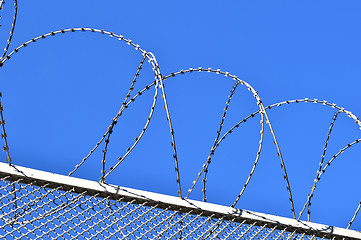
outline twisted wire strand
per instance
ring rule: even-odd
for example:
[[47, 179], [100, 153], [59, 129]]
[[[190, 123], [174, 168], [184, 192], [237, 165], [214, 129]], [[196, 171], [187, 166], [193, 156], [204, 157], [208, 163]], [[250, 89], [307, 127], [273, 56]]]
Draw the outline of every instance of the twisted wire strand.
[[330, 166], [333, 161], [341, 154], [346, 150], [353, 146], [361, 141], [361, 137], [360, 139], [356, 139], [356, 140], [350, 143], [349, 143], [336, 154], [327, 162], [325, 166], [320, 173], [314, 180], [314, 183], [312, 187], [311, 186], [311, 191], [309, 195], [308, 193], [308, 197], [307, 200], [302, 209], [299, 215], [301, 217], [307, 205], [308, 205], [312, 198], [314, 194], [314, 190], [316, 189], [317, 184], [321, 178], [322, 174], [326, 171], [327, 167]]
[[[211, 150], [211, 153], [213, 153], [212, 150], [213, 148], [216, 144], [218, 140], [222, 130], [224, 122], [227, 112], [230, 102], [234, 94], [236, 89], [240, 82], [237, 81], [232, 88], [231, 92], [230, 90], [230, 94], [228, 97], [228, 101], [227, 99], [226, 105], [224, 109], [223, 114], [221, 118], [221, 122], [219, 124], [219, 128], [217, 132], [217, 135], [215, 139], [215, 142]], [[199, 172], [195, 181], [193, 181], [193, 185], [191, 187], [188, 191], [186, 198], [188, 198], [196, 183], [200, 177], [205, 167], [206, 167], [204, 163], [202, 168], [203, 169]], [[203, 200], [206, 201], [205, 191], [203, 189], [203, 196], [204, 194]], [[208, 158], [210, 162], [210, 157], [208, 157], [206, 163], [208, 163]], [[206, 179], [206, 176], [205, 177]], [[205, 190], [205, 187], [204, 188]]]
[[6, 161], [11, 165], [11, 159], [9, 151], [9, 147], [7, 139], [7, 134], [5, 130], [5, 122], [3, 114], [3, 107], [1, 103], [2, 94], [0, 91], [0, 115], [1, 119], [0, 124], [2, 127], [2, 132], [1, 136], [4, 140], [5, 146], [3, 146], [3, 151], [6, 151], [7, 157]]
[[[13, 19], [12, 26], [9, 37], [7, 41], [7, 44], [5, 48], [4, 47], [4, 52], [1, 58], [0, 57], [0, 61], [4, 58], [8, 51], [10, 44], [11, 43], [15, 28], [17, 17], [17, 0], [14, 0], [14, 9], [15, 7]], [[0, 10], [1, 8], [1, 4], [2, 6], [3, 0], [0, 5]]]
[[[108, 129], [109, 129], [107, 132], [107, 136], [105, 140], [105, 145], [103, 151], [102, 168], [101, 175], [102, 173], [101, 181], [104, 182], [105, 182], [105, 178], [104, 178], [106, 169], [105, 171], [106, 157], [107, 149], [110, 139], [111, 134], [113, 133], [113, 129], [117, 122], [116, 118], [114, 121], [114, 118], [111, 124]], [[126, 97], [122, 104], [121, 109], [118, 111], [122, 112], [124, 109], [126, 105], [132, 91], [133, 89], [134, 91], [134, 85], [145, 61], [147, 57], [147, 54], [145, 54], [140, 63], [135, 74], [130, 87], [128, 90]]]
[[[327, 136], [325, 143], [325, 145], [323, 149], [323, 152], [321, 156], [321, 160], [319, 164], [319, 169], [317, 170], [317, 174], [316, 178], [319, 175], [322, 169], [325, 156], [327, 150], [328, 144], [333, 128], [334, 125], [337, 118], [337, 117], [341, 111], [339, 109], [334, 115], [328, 131]], [[310, 217], [311, 211], [310, 213], [311, 200], [308, 204], [307, 216], [308, 220], [309, 221], [310, 221]], [[300, 215], [298, 219], [300, 219], [301, 216]]]
[[348, 225], [346, 229], [349, 229], [350, 228], [358, 213], [361, 207], [361, 200], [353, 216]]

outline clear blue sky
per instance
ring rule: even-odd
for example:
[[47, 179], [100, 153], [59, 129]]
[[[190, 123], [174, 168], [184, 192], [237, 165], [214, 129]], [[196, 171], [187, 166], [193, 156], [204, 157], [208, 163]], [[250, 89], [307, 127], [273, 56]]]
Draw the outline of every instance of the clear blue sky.
[[[224, 70], [236, 75], [247, 82], [257, 90], [265, 106], [281, 101], [308, 97], [335, 103], [358, 116], [361, 112], [360, 96], [361, 60], [361, 1], [180, 1], [176, 3], [169, 1], [19, 1], [16, 29], [10, 50], [39, 35], [64, 28], [77, 27], [90, 27], [108, 30], [131, 39], [147, 51], [154, 52], [164, 76], [181, 69], [204, 67]], [[93, 33], [69, 33], [38, 41], [15, 55], [0, 69], [2, 99], [11, 154], [14, 164], [66, 174], [83, 158], [101, 137], [122, 103], [142, 56], [131, 47], [114, 39]], [[181, 172], [182, 187], [184, 195], [209, 154], [227, 98], [234, 82], [230, 79], [211, 73], [192, 73], [169, 79], [165, 83], [170, 112], [174, 127]], [[330, 123], [335, 110], [319, 104], [300, 103], [269, 110], [269, 115], [282, 151], [289, 176], [297, 213], [301, 210], [316, 174]], [[178, 194], [168, 127], [160, 96], [149, 128], [134, 151], [106, 180], [110, 183], [173, 195]], [[210, 166], [207, 189], [209, 202], [230, 206], [242, 187], [252, 166], [258, 147], [260, 124], [258, 115], [240, 127], [219, 146]], [[360, 176], [361, 163], [360, 158], [361, 146], [356, 144], [335, 160], [320, 181], [313, 200], [311, 219], [316, 222], [346, 227], [361, 199]], [[257, 211], [291, 217], [290, 206], [279, 160], [267, 126], [261, 156], [253, 178], [237, 207]], [[116, 126], [109, 149], [107, 166], [113, 165], [123, 154], [142, 128], [148, 115], [154, 89], [150, 89], [128, 108]], [[325, 161], [330, 160], [340, 149], [361, 136], [360, 128], [346, 114], [341, 114], [335, 124]], [[231, 103], [223, 132], [257, 109], [254, 99], [244, 86], [239, 86]], [[74, 176], [97, 180], [100, 176], [100, 165], [102, 145]], [[1, 13], [0, 42], [4, 47], [10, 30], [13, 8], [11, 1], [7, 1]], [[150, 65], [146, 63], [133, 92], [138, 91], [154, 80]], [[202, 200], [200, 181], [190, 197]], [[361, 216], [353, 223], [353, 229], [361, 230]], [[5, 161], [5, 153], [0, 153], [1, 161]]]

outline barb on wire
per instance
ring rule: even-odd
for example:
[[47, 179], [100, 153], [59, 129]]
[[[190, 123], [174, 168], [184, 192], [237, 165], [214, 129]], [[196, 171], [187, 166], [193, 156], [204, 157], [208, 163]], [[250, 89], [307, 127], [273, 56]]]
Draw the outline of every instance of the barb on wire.
[[314, 183], [312, 187], [311, 186], [311, 191], [309, 195], [308, 193], [308, 197], [307, 200], [302, 209], [299, 215], [299, 219], [301, 217], [306, 207], [309, 203], [314, 195], [314, 192], [316, 188], [318, 182], [321, 178], [321, 177], [325, 172], [328, 166], [330, 166], [333, 161], [341, 154], [346, 150], [353, 146], [361, 141], [361, 137], [360, 139], [356, 139], [356, 140], [348, 144], [343, 148], [329, 160], [321, 171], [319, 175], [314, 179]]
[[224, 72], [219, 69], [216, 70], [209, 68], [206, 69], [200, 67], [197, 69], [190, 68], [189, 70], [182, 70], [178, 72], [169, 74], [169, 75], [164, 78], [173, 77], [179, 74], [183, 74], [187, 72], [196, 72], [194, 71], [203, 72], [210, 72], [218, 74], [222, 74], [227, 77], [231, 77], [233, 80], [238, 81], [243, 85], [245, 85], [249, 91], [251, 91], [254, 97], [255, 98], [260, 109], [261, 115], [264, 115], [266, 118], [266, 122], [269, 127], [277, 149], [277, 153], [281, 161], [281, 166], [284, 172], [284, 176], [283, 176], [286, 182], [287, 188], [287, 190], [289, 194], [289, 199], [291, 203], [291, 209], [294, 219], [295, 215], [293, 199], [290, 185], [286, 169], [281, 152], [280, 153], [280, 148], [278, 143], [274, 132], [273, 132], [271, 124], [267, 115], [266, 111], [264, 111], [264, 107], [261, 99], [258, 95], [257, 91], [254, 90], [253, 87], [246, 82], [242, 80], [240, 80], [237, 76], [233, 75], [228, 72]]
[[[102, 174], [101, 178], [101, 182], [105, 183], [105, 171], [106, 157], [107, 149], [110, 139], [111, 134], [113, 133], [114, 127], [115, 126], [117, 122], [117, 118], [114, 118], [111, 124], [108, 128], [107, 135], [105, 141], [105, 146], [103, 150], [102, 169], [101, 174]], [[131, 93], [134, 89], [134, 86], [139, 75], [143, 65], [147, 57], [147, 54], [144, 54], [144, 56], [141, 61], [139, 66], [138, 67], [133, 79], [131, 83], [131, 85], [123, 102], [120, 110], [118, 111], [121, 112], [124, 110]]]
[[[15, 26], [17, 18], [17, 0], [14, 0], [14, 6], [15, 10], [14, 11], [14, 15], [13, 19], [12, 26], [9, 37], [7, 41], [7, 44], [5, 48], [4, 47], [4, 52], [0, 59], [0, 61], [3, 60], [3, 59], [6, 55], [8, 51], [9, 47], [11, 43], [15, 28]], [[0, 5], [0, 10], [2, 6], [3, 0]]]
[[[210, 68], [204, 68], [200, 67], [195, 69], [193, 68], [191, 68], [187, 70], [181, 70], [177, 72], [174, 72], [162, 78], [164, 79], [164, 80], [170, 77], [174, 77], [180, 74], [196, 72], [210, 72], [218, 74], [221, 74], [227, 77], [230, 77], [238, 83], [237, 86], [240, 82], [242, 84], [240, 85], [245, 85], [249, 91], [251, 91], [257, 102], [257, 106], [258, 104], [261, 109], [262, 102], [257, 93], [248, 83], [242, 80], [241, 80], [234, 75], [229, 74], [229, 72], [224, 72], [219, 69], [215, 70]], [[199, 179], [199, 178], [202, 173], [202, 170], [200, 174], [199, 172], [197, 179]], [[195, 183], [195, 181], [193, 181], [193, 185], [192, 188], [194, 187]], [[189, 196], [189, 192], [193, 190], [188, 191], [188, 195], [186, 196]], [[203, 170], [205, 167], [205, 165], [203, 165]]]
[[281, 167], [283, 170], [284, 174], [283, 176], [285, 180], [287, 185], [287, 189], [290, 197], [289, 200], [291, 203], [292, 208], [291, 209], [293, 216], [294, 220], [296, 217], [295, 212], [294, 203], [291, 191], [291, 189], [288, 176], [283, 158], [281, 153], [280, 148], [278, 143], [270, 121], [268, 117], [267, 113], [265, 113], [266, 118], [266, 122], [269, 126], [270, 130], [271, 135], [272, 134], [274, 141], [274, 143], [277, 149], [277, 154], [279, 157], [281, 161]]
[[358, 206], [353, 216], [348, 225], [346, 229], [349, 229], [354, 221], [361, 207], [361, 201], [360, 201]]
[[[323, 104], [337, 109], [330, 126], [321, 157], [321, 160], [313, 186], [305, 204], [299, 215], [299, 220], [307, 206], [308, 208], [308, 220], [310, 220], [310, 210], [311, 202], [317, 183], [327, 168], [339, 155], [352, 146], [361, 141], [361, 139], [358, 139], [343, 148], [336, 154], [324, 166], [324, 160], [332, 130], [339, 113], [344, 113], [356, 122], [361, 130], [361, 123], [359, 119], [349, 111], [328, 102], [315, 99], [311, 100], [307, 98], [303, 99], [285, 101], [277, 103], [264, 107], [262, 100], [255, 89], [249, 84], [236, 76], [218, 69], [204, 68], [200, 67], [195, 69], [181, 70], [177, 72], [173, 72], [166, 76], [162, 75], [159, 65], [154, 54], [141, 49], [139, 45], [128, 39], [108, 31], [92, 28], [72, 28], [55, 31], [33, 38], [13, 50], [8, 55], [8, 51], [14, 34], [17, 17], [17, 0], [14, 0], [14, 14], [11, 31], [2, 55], [0, 58], [0, 67], [16, 53], [23, 48], [41, 40], [49, 37], [66, 33], [81, 32], [88, 32], [97, 33], [115, 38], [131, 46], [140, 51], [143, 57], [139, 65], [123, 103], [102, 137], [90, 151], [87, 156], [82, 159], [69, 174], [70, 177], [92, 154], [100, 145], [104, 140], [103, 157], [101, 161], [102, 165], [100, 181], [105, 182], [106, 178], [119, 166], [132, 151], [141, 139], [149, 125], [151, 119], [153, 115], [159, 90], [161, 94], [171, 137], [171, 145], [173, 149], [173, 157], [175, 164], [176, 180], [178, 188], [178, 194], [182, 199], [182, 189], [179, 164], [174, 131], [172, 123], [171, 116], [165, 90], [164, 81], [171, 77], [174, 77], [181, 74], [196, 72], [207, 72], [221, 74], [234, 80], [235, 83], [228, 97], [213, 146], [212, 147], [209, 155], [188, 191], [186, 198], [188, 198], [193, 189], [199, 180], [201, 175], [204, 174], [203, 181], [203, 201], [207, 201], [206, 188], [208, 170], [213, 156], [217, 148], [224, 139], [243, 123], [260, 113], [260, 122], [261, 126], [259, 143], [255, 161], [243, 187], [231, 206], [235, 207], [249, 183], [253, 175], [260, 157], [264, 136], [264, 122], [268, 125], [271, 134], [276, 148], [289, 196], [293, 217], [296, 218], [293, 197], [284, 159], [269, 117], [267, 111], [272, 108], [292, 103], [298, 103], [302, 102]], [[115, 164], [106, 171], [106, 158], [111, 136], [119, 118], [132, 102], [144, 92], [153, 87], [155, 91], [150, 111], [144, 126], [137, 137], [124, 155], [118, 158]], [[259, 110], [251, 114], [236, 124], [220, 138], [229, 106], [238, 84], [244, 85], [252, 94], [255, 99]], [[155, 80], [132, 97], [130, 97], [145, 60], [151, 64]], [[2, 132], [2, 137], [5, 143], [4, 149], [7, 153], [7, 162], [11, 165], [11, 161], [5, 128], [5, 123], [3, 115], [3, 107], [1, 104], [1, 92], [0, 94], [0, 109]], [[347, 228], [350, 228], [361, 206], [361, 201], [356, 211]], [[215, 228], [213, 232], [219, 227], [218, 223], [214, 223], [211, 229]], [[0, 11], [5, 1], [0, 0]], [[183, 225], [183, 219], [183, 214], [180, 221]]]
[[[155, 67], [159, 72], [159, 79], [160, 87], [162, 92], [162, 96], [164, 104], [164, 108], [166, 112], [167, 118], [168, 124], [169, 122], [169, 126], [171, 137], [171, 146], [172, 144], [174, 154], [173, 157], [176, 165], [175, 170], [177, 177], [178, 190], [178, 194], [182, 199], [182, 194], [180, 176], [179, 167], [178, 156], [176, 148], [176, 145], [174, 132], [171, 119], [168, 105], [166, 97], [165, 88], [163, 82], [163, 78], [160, 72], [160, 69], [158, 64], [155, 60]], [[154, 59], [156, 58], [153, 55]]]
[[[92, 32], [99, 33], [113, 37], [117, 38], [118, 40], [123, 41], [132, 46], [137, 50], [139, 50], [143, 55], [149, 54], [145, 50], [141, 49], [139, 45], [132, 42], [132, 40], [124, 38], [122, 35], [118, 35], [108, 31], [92, 28], [71, 28], [67, 29], [62, 29], [57, 31], [53, 31], [49, 33], [33, 38], [16, 48], [0, 61], [0, 67], [15, 53], [19, 52], [19, 50], [31, 44], [36, 42], [41, 39], [44, 39], [50, 36], [54, 36], [60, 34], [68, 33], [73, 32]], [[128, 148], [128, 152], [124, 155], [126, 156], [118, 158], [118, 163], [111, 167], [108, 173], [104, 175], [104, 179], [119, 165], [135, 146], [143, 135], [148, 125], [153, 113], [156, 100], [156, 96], [158, 92], [158, 85], [157, 83], [156, 92], [153, 102], [152, 108], [146, 124], [139, 136], [136, 140], [132, 147]], [[160, 72], [158, 63], [153, 61], [156, 58], [151, 58], [147, 55], [147, 57], [150, 61], [153, 66], [153, 70], [155, 73], [157, 81], [160, 81], [162, 87], [163, 96], [165, 96], [164, 88], [162, 82], [162, 76]], [[110, 129], [108, 127], [108, 130], [97, 144], [81, 162], [74, 167], [76, 168], [67, 175], [71, 176], [87, 159], [97, 148], [107, 135]], [[179, 182], [178, 186], [180, 187], [180, 183], [179, 170], [177, 157], [176, 150], [175, 153], [176, 166], [177, 178], [177, 182]], [[174, 137], [174, 131], [169, 120], [171, 130], [172, 138], [172, 142], [175, 142]], [[164, 99], [166, 111], [169, 119], [169, 111], [167, 106], [166, 99]], [[175, 145], [175, 143], [173, 147], [175, 151]]]
[[[4, 0], [0, 0], [0, 11], [4, 10], [3, 9], [3, 4], [6, 2]], [[0, 18], [1, 20], [1, 15]], [[1, 24], [0, 26], [2, 26]]]
[[[157, 98], [158, 94], [158, 81], [159, 79], [158, 72], [154, 71], [154, 69], [153, 69], [155, 76], [155, 93], [153, 97], [153, 104], [152, 104], [150, 113], [147, 119], [146, 123], [139, 136], [135, 139], [135, 143], [130, 148], [129, 147], [127, 152], [123, 157], [119, 157], [118, 160], [118, 162], [113, 166], [111, 167], [104, 177], [105, 178], [113, 171], [114, 171], [117, 166], [121, 163], [132, 150], [136, 145], [139, 141], [140, 139], [143, 135], [149, 124], [153, 114]], [[142, 94], [140, 90], [133, 98], [132, 97], [126, 105], [124, 105], [124, 109], [126, 109], [130, 103], [134, 101], [136, 97]], [[149, 61], [152, 65], [154, 64], [152, 58], [150, 58]], [[146, 87], [146, 89], [150, 89], [148, 88]], [[118, 118], [120, 115], [118, 116], [117, 114]]]
[[261, 113], [262, 118], [261, 121], [261, 125], [262, 127], [260, 133], [260, 138], [259, 145], [256, 158], [254, 162], [253, 166], [250, 173], [249, 174], [247, 179], [241, 191], [236, 198], [236, 199], [232, 205], [231, 206], [231, 207], [235, 207], [238, 202], [243, 194], [251, 179], [256, 168], [257, 164], [259, 160], [262, 147], [263, 138], [264, 134], [264, 121], [263, 116]]
[[2, 94], [0, 91], [0, 115], [1, 119], [0, 123], [2, 127], [2, 132], [1, 136], [4, 140], [5, 146], [3, 146], [3, 150], [6, 151], [7, 157], [6, 161], [11, 165], [11, 159], [9, 151], [9, 147], [7, 139], [7, 134], [5, 130], [5, 122], [3, 114], [3, 107], [1, 103]]
[[[331, 123], [329, 129], [325, 143], [325, 145], [323, 149], [323, 152], [321, 156], [321, 160], [319, 164], [319, 168], [317, 171], [317, 175], [318, 177], [322, 169], [325, 156], [327, 150], [328, 144], [333, 128], [334, 125], [337, 118], [337, 117], [341, 111], [339, 109], [334, 115]], [[307, 215], [308, 221], [310, 221], [310, 217], [311, 211], [310, 213], [311, 200], [308, 204], [308, 208]], [[300, 219], [301, 216], [299, 215], [298, 219]]]
[[31, 44], [38, 42], [38, 40], [41, 40], [49, 37], [56, 36], [60, 34], [79, 32], [86, 32], [99, 33], [103, 35], [118, 39], [118, 40], [126, 43], [131, 46], [132, 46], [136, 49], [134, 50], [139, 50], [142, 54], [146, 54], [146, 51], [142, 49], [139, 45], [134, 43], [131, 39], [124, 38], [124, 36], [123, 35], [115, 34], [115, 33], [100, 29], [92, 28], [80, 27], [82, 28], [73, 28], [63, 29], [55, 31], [50, 32], [31, 39], [28, 41], [22, 44], [13, 50], [0, 61], [2, 67], [5, 62], [11, 58], [13, 54], [17, 53], [22, 49], [30, 45]]
[[219, 124], [219, 128], [217, 131], [217, 136], [216, 136], [214, 144], [210, 152], [211, 152], [207, 159], [206, 163], [202, 166], [204, 166], [200, 172], [199, 172], [197, 177], [192, 186], [188, 191], [187, 198], [193, 189], [203, 171], [205, 172], [203, 182], [204, 183], [203, 190], [203, 201], [207, 202], [206, 201], [206, 181], [207, 177], [206, 175], [208, 171], [208, 165], [209, 165], [211, 161], [211, 157], [214, 153], [214, 148], [217, 143], [220, 136], [222, 130], [229, 105], [234, 94], [236, 89], [240, 82], [237, 81], [233, 86], [225, 106], [221, 120]]

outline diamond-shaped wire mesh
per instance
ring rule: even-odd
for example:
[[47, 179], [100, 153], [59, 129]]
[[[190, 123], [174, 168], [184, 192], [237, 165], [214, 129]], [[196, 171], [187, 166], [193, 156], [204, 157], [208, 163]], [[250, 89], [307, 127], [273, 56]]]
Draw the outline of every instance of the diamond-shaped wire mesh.
[[299, 229], [289, 226], [269, 224], [264, 222], [252, 221], [248, 219], [240, 219], [232, 215], [221, 214], [179, 206], [179, 207], [161, 202], [134, 199], [124, 196], [103, 192], [62, 185], [26, 177], [15, 177], [9, 175], [0, 177], [0, 239], [343, 239], [330, 235], [303, 229]]

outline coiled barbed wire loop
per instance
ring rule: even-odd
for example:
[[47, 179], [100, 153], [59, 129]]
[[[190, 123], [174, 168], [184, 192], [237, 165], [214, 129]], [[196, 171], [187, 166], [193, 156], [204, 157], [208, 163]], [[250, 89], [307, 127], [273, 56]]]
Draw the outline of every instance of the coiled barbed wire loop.
[[[338, 152], [324, 165], [324, 160], [332, 130], [338, 114], [343, 113], [353, 120], [361, 127], [361, 123], [359, 119], [349, 111], [325, 101], [305, 99], [290, 100], [273, 104], [265, 107], [258, 93], [250, 84], [227, 72], [222, 71], [219, 69], [215, 70], [210, 68], [191, 68], [187, 70], [182, 70], [165, 75], [162, 74], [158, 63], [154, 54], [143, 49], [137, 44], [121, 35], [100, 29], [90, 28], [71, 28], [54, 31], [36, 37], [22, 44], [8, 53], [15, 30], [17, 15], [17, 1], [14, 0], [15, 9], [12, 26], [8, 40], [0, 61], [0, 67], [13, 56], [13, 54], [18, 53], [21, 49], [31, 45], [39, 40], [58, 35], [67, 33], [80, 32], [87, 32], [96, 33], [114, 38], [132, 47], [141, 53], [143, 57], [138, 67], [127, 94], [119, 110], [111, 122], [109, 126], [94, 148], [90, 150], [89, 154], [81, 160], [69, 174], [70, 176], [85, 163], [88, 158], [100, 145], [104, 140], [105, 144], [103, 150], [102, 167], [100, 181], [104, 183], [106, 178], [120, 165], [136, 146], [144, 134], [149, 125], [151, 119], [153, 115], [159, 90], [163, 99], [163, 104], [170, 131], [171, 143], [173, 150], [173, 157], [175, 164], [176, 179], [179, 197], [183, 198], [182, 191], [181, 174], [180, 170], [173, 125], [165, 89], [163, 82], [169, 78], [187, 73], [198, 72], [205, 72], [219, 74], [223, 75], [235, 81], [222, 115], [221, 120], [214, 143], [207, 158], [188, 191], [186, 198], [188, 198], [203, 173], [203, 200], [207, 202], [206, 195], [206, 190], [207, 174], [211, 163], [211, 159], [220, 143], [230, 134], [236, 130], [241, 124], [258, 114], [260, 115], [260, 123], [261, 127], [259, 144], [254, 163], [252, 168], [242, 189], [231, 206], [235, 207], [249, 183], [255, 170], [260, 157], [262, 147], [264, 131], [264, 122], [268, 126], [276, 148], [289, 196], [293, 218], [296, 218], [294, 202], [285, 162], [269, 117], [267, 111], [272, 108], [293, 103], [316, 103], [328, 106], [337, 109], [328, 132], [316, 177], [310, 193], [299, 215], [299, 220], [307, 206], [308, 208], [308, 220], [310, 220], [310, 211], [311, 201], [318, 182], [323, 174], [333, 161], [346, 150], [360, 142], [361, 139], [357, 139], [353, 142], [349, 143]], [[106, 158], [107, 148], [110, 141], [110, 137], [119, 118], [132, 102], [144, 92], [153, 87], [155, 91], [150, 111], [145, 124], [131, 146], [127, 150], [123, 156], [119, 157], [116, 163], [106, 171]], [[240, 121], [230, 129], [221, 137], [221, 133], [229, 105], [239, 83], [247, 88], [255, 99], [259, 110], [251, 114]], [[151, 64], [154, 77], [154, 81], [143, 89], [131, 97], [132, 92], [143, 65], [146, 60]], [[5, 142], [4, 150], [7, 151], [7, 160], [11, 165], [8, 142], [7, 143], [5, 128], [5, 120], [3, 114], [3, 107], [0, 102], [1, 123], [3, 132], [2, 136]], [[348, 226], [350, 227], [360, 209], [360, 204], [356, 210]], [[0, 9], [2, 9], [4, 1], [0, 1]]]

